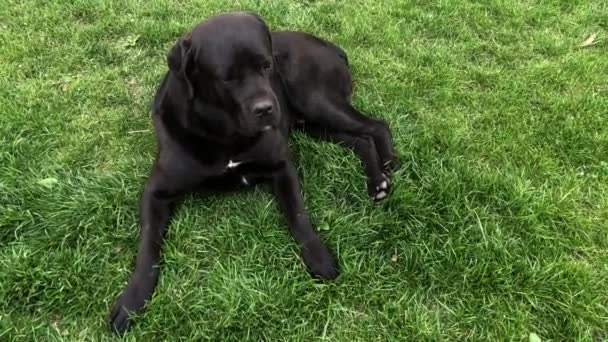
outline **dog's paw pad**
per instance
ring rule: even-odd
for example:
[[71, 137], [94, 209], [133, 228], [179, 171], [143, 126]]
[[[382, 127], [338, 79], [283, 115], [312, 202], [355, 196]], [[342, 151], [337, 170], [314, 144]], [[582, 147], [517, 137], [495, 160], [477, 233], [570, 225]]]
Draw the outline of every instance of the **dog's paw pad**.
[[376, 188], [377, 191], [386, 190], [388, 189], [388, 181], [386, 180], [384, 181], [382, 181]]
[[370, 197], [375, 201], [381, 200], [387, 197], [390, 191], [390, 180], [388, 176], [383, 173], [380, 178], [368, 183], [368, 189]]
[[387, 197], [388, 193], [385, 191], [380, 191], [374, 196], [374, 200], [379, 201], [377, 200], [381, 200]]
[[389, 195], [391, 187], [391, 181], [388, 175], [384, 173], [380, 173], [372, 175], [368, 175], [367, 182], [367, 186], [368, 194], [372, 200], [377, 201], [381, 200], [385, 198]]

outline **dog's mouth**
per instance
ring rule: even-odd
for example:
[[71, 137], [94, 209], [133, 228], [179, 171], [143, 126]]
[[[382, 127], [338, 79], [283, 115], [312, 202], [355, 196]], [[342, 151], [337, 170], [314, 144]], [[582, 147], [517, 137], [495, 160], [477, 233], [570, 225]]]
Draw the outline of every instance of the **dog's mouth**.
[[277, 123], [277, 118], [273, 115], [267, 115], [262, 117], [258, 117], [251, 113], [249, 114], [240, 114], [237, 119], [236, 126], [237, 124], [236, 131], [237, 133], [245, 137], [254, 137], [264, 132], [271, 130], [276, 127]]
[[236, 135], [239, 136], [250, 139], [256, 139], [258, 138], [264, 133], [272, 130], [275, 127], [272, 125], [260, 125], [256, 128], [251, 130], [240, 130], [236, 131]]

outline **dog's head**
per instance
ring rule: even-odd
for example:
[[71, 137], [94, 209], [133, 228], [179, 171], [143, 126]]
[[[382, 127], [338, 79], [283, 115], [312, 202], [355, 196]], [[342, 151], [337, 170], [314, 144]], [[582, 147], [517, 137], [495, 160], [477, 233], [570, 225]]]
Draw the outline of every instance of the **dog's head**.
[[276, 123], [280, 111], [278, 102], [271, 85], [271, 80], [274, 74], [274, 63], [269, 30], [261, 18], [252, 13], [236, 12], [213, 17], [196, 26], [191, 33], [180, 39], [171, 50], [167, 58], [170, 70], [182, 83], [190, 101], [201, 101], [225, 112], [234, 124], [238, 133], [247, 136], [252, 136], [271, 127]]

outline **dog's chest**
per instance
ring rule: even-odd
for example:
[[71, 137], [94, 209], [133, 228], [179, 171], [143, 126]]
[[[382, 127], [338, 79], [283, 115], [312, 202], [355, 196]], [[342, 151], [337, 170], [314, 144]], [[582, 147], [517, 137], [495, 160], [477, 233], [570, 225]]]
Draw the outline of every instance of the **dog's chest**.
[[287, 153], [287, 140], [277, 131], [266, 131], [257, 141], [249, 146], [245, 149], [226, 157], [227, 161], [224, 162], [225, 170], [233, 170], [244, 167], [248, 168], [262, 166], [271, 166], [282, 160], [286, 159]]
[[227, 164], [226, 165], [226, 169], [233, 169], [237, 167], [238, 166], [243, 163], [243, 161], [239, 161], [229, 160]]
[[[238, 166], [244, 162], [242, 161], [237, 161], [229, 160], [225, 167], [225, 169], [226, 171], [233, 170]], [[243, 174], [241, 177], [241, 183], [244, 185], [248, 185], [250, 184], [247, 178]]]

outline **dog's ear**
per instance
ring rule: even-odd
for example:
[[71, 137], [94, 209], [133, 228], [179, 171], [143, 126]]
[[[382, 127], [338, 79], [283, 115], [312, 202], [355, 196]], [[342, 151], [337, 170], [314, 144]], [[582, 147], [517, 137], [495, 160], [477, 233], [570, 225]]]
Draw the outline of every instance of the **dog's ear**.
[[[272, 41], [271, 32], [268, 26], [262, 17], [258, 14], [254, 12], [246, 12], [248, 13], [253, 17], [254, 17], [267, 33], [267, 38], [270, 45], [270, 51], [272, 51]], [[271, 56], [273, 65], [276, 65], [276, 63], [274, 55], [271, 52]]]
[[267, 33], [268, 39], [271, 43], [272, 45], [272, 41], [269, 27], [268, 26], [262, 17], [258, 14], [254, 12], [246, 12], [248, 13], [255, 18]]
[[191, 62], [191, 40], [189, 36], [180, 38], [170, 51], [167, 57], [167, 62], [170, 70], [187, 84], [188, 98], [191, 99], [194, 97], [194, 91], [193, 86], [188, 74], [188, 69]]

